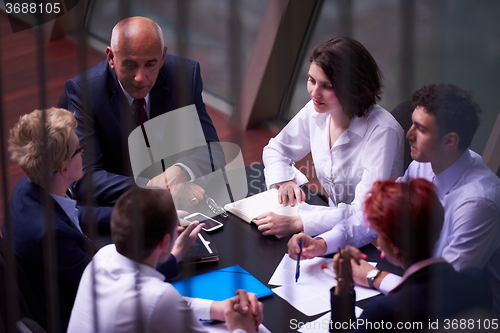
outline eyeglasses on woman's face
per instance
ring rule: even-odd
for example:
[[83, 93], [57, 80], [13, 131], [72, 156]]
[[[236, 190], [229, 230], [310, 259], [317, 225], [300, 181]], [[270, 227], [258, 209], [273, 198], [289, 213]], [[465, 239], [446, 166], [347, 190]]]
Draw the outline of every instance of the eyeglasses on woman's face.
[[85, 144], [83, 141], [80, 141], [79, 144], [79, 148], [77, 148], [71, 157], [72, 158], [76, 156], [78, 154], [83, 153], [84, 150], [86, 145]]

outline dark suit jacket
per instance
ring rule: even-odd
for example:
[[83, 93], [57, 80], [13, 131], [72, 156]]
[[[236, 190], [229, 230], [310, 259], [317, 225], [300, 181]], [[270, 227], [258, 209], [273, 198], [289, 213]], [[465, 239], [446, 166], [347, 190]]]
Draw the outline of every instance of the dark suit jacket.
[[[440, 329], [444, 323], [443, 318], [455, 318], [465, 314], [465, 319], [474, 319], [468, 316], [472, 310], [479, 311], [482, 315], [489, 314], [492, 304], [491, 290], [485, 277], [479, 269], [473, 268], [457, 273], [449, 263], [435, 263], [417, 271], [391, 292], [385, 296], [376, 297], [368, 302], [359, 319], [378, 324], [382, 322], [391, 324], [394, 331], [398, 322], [409, 323], [421, 322], [424, 329], [429, 329], [429, 320], [434, 321], [439, 318]], [[356, 322], [354, 311], [355, 293], [345, 297], [334, 296], [335, 287], [331, 289], [332, 322], [330, 326], [330, 332], [347, 332], [385, 331], [374, 326], [371, 330], [369, 325], [361, 325], [354, 328], [346, 326], [347, 330], [335, 330], [335, 323]]]
[[[85, 140], [88, 148], [83, 155], [84, 177], [76, 183], [74, 190], [77, 200], [88, 199], [87, 181], [91, 183], [94, 202], [100, 206], [112, 206], [123, 192], [134, 186], [128, 147], [128, 135], [138, 124], [117, 80], [115, 72], [105, 60], [69, 80], [65, 86], [69, 110], [74, 112], [78, 121], [77, 134], [80, 140]], [[205, 137], [207, 142], [219, 142], [218, 136], [202, 100], [202, 82], [198, 62], [173, 56], [167, 55], [154, 86], [150, 92], [151, 118], [188, 105], [195, 104]], [[193, 154], [188, 158], [179, 161], [186, 164], [198, 176], [205, 175], [220, 167], [223, 162], [222, 150], [218, 148], [215, 158], [213, 148], [208, 162], [206, 156]]]
[[[64, 329], [68, 322], [74, 300], [82, 273], [93, 255], [93, 246], [89, 241], [74, 225], [68, 216], [55, 200], [42, 188], [23, 177], [16, 185], [10, 199], [10, 211], [12, 218], [12, 227], [14, 246], [14, 253], [27, 276], [32, 288], [43, 309], [45, 306], [45, 292], [46, 288], [44, 270], [47, 266], [44, 256], [45, 251], [44, 240], [46, 235], [45, 228], [45, 217], [47, 212], [44, 202], [47, 197], [49, 207], [52, 207], [51, 216], [55, 240], [56, 265], [58, 277], [59, 296], [61, 320]], [[112, 209], [108, 207], [92, 208], [92, 213], [99, 224], [109, 224]], [[80, 221], [87, 219], [90, 212], [84, 207], [78, 207]], [[43, 327], [46, 323], [40, 322]]]

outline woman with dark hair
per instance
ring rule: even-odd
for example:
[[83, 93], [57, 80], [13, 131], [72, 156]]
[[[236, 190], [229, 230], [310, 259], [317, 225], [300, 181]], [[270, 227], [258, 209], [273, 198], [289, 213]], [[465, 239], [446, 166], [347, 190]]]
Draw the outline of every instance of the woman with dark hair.
[[[487, 281], [479, 269], [475, 268], [458, 272], [442, 258], [432, 258], [433, 248], [440, 234], [444, 218], [444, 210], [432, 184], [425, 179], [414, 179], [407, 183], [388, 181], [376, 181], [364, 204], [364, 210], [369, 226], [377, 232], [381, 257], [385, 257], [389, 262], [406, 270], [400, 284], [386, 296], [373, 299], [367, 304], [358, 321], [354, 314], [355, 293], [353, 289], [353, 265], [360, 262], [362, 255], [358, 249], [349, 245], [335, 255], [333, 264], [337, 279], [337, 285], [331, 291], [332, 319], [329, 329], [333, 332], [350, 330], [348, 326], [342, 324], [351, 320], [359, 324], [352, 331], [392, 330], [392, 329], [413, 331], [438, 327], [429, 327], [430, 321], [451, 317], [473, 319], [472, 315], [488, 316], [492, 300]], [[441, 329], [446, 321], [438, 320]]]
[[392, 115], [377, 104], [381, 94], [381, 73], [374, 59], [361, 43], [346, 37], [333, 39], [315, 46], [311, 54], [307, 86], [311, 99], [285, 127], [264, 149], [263, 156], [267, 188], [278, 188], [279, 203], [294, 206], [305, 201], [305, 195], [299, 186], [307, 182], [307, 177], [294, 167], [294, 163], [311, 153], [317, 177], [323, 188], [329, 197], [329, 207], [299, 205], [299, 216], [282, 216], [271, 212], [265, 213], [257, 218], [259, 229], [263, 234], [280, 236], [300, 231], [310, 235], [316, 235], [331, 229], [336, 223], [349, 217], [361, 208], [361, 202], [374, 181], [396, 177], [402, 174], [402, 165], [404, 137], [402, 128]]

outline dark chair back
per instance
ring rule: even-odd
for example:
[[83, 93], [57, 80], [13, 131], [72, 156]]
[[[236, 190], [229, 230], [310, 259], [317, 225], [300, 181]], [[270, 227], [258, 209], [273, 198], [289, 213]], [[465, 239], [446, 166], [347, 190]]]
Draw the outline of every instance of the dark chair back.
[[[411, 101], [405, 101], [394, 108], [391, 113], [399, 123], [404, 130], [405, 136], [412, 125], [411, 115], [415, 107], [414, 103]], [[404, 169], [405, 171], [413, 159], [411, 158], [409, 141], [405, 137], [404, 150]]]
[[68, 109], [68, 99], [65, 91], [64, 91], [59, 100], [58, 104], [58, 108]]
[[[32, 319], [43, 320], [43, 311], [33, 292], [24, 272], [14, 256], [14, 267], [16, 279], [11, 284], [8, 276], [9, 272], [9, 268], [5, 256], [6, 254], [3, 239], [0, 237], [0, 332], [9, 332], [15, 326], [19, 332], [25, 332], [19, 326], [20, 321], [25, 321], [32, 332], [46, 332]], [[8, 297], [10, 295], [14, 295], [14, 298]]]

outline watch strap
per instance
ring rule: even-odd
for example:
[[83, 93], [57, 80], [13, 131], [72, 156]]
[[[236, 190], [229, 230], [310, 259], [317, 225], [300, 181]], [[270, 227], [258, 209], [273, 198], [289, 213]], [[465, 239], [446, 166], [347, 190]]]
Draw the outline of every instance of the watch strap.
[[[367, 281], [370, 288], [376, 290], [375, 286], [374, 285], [374, 280], [380, 275], [381, 271], [376, 269], [375, 269], [368, 272], [367, 277]], [[372, 271], [376, 271], [376, 274], [371, 276], [370, 277]]]

